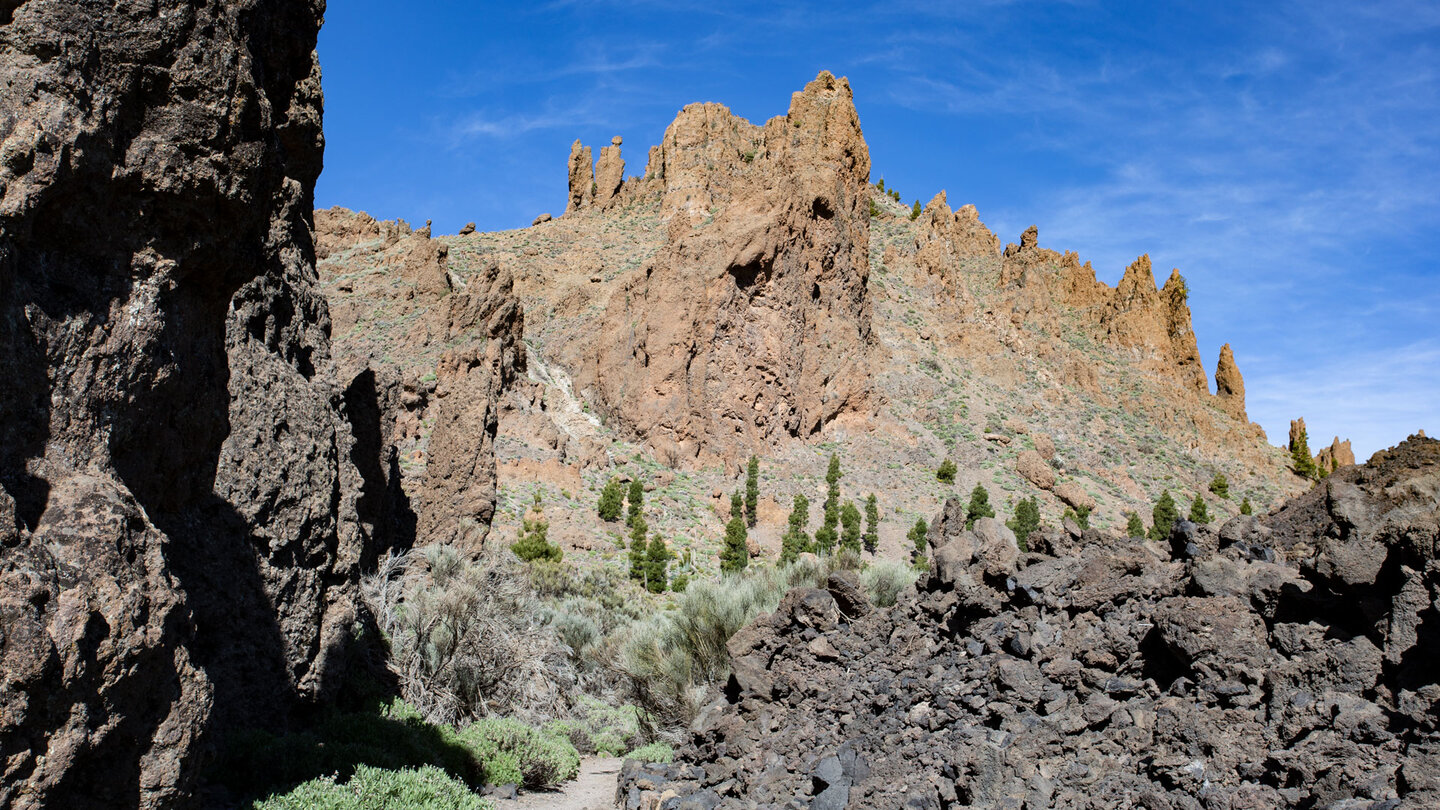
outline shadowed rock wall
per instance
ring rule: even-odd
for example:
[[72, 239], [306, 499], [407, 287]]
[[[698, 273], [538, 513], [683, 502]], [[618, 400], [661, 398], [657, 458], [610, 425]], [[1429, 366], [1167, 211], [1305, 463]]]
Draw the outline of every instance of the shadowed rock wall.
[[283, 722], [290, 706], [325, 697], [337, 681], [360, 566], [393, 538], [383, 477], [383, 410], [372, 375], [341, 380], [330, 357], [328, 309], [315, 289], [311, 191], [322, 164], [320, 72], [314, 51], [324, 0], [158, 0], [148, 3], [32, 0], [0, 4], [0, 237], [0, 606], [0, 807], [155, 807], [183, 803], [210, 746], [231, 727]]

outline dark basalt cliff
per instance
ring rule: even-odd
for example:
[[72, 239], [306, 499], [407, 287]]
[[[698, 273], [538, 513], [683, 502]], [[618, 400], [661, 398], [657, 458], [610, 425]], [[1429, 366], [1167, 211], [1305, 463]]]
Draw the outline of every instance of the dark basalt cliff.
[[0, 807], [158, 807], [184, 803], [207, 753], [229, 728], [284, 721], [289, 710], [333, 691], [351, 626], [358, 570], [393, 537], [385, 402], [392, 400], [367, 369], [341, 379], [330, 356], [328, 308], [315, 288], [311, 193], [322, 162], [320, 72], [314, 51], [324, 0], [164, 0], [118, 4], [93, 0], [0, 2], [0, 380], [0, 770]]

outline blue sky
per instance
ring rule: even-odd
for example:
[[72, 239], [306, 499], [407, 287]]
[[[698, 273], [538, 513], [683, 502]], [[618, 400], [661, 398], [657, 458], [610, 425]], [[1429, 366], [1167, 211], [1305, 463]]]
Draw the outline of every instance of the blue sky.
[[1422, 427], [1440, 434], [1440, 3], [1431, 1], [1226, 3], [970, 2], [799, 3], [584, 0], [526, 3], [422, 2], [399, 6], [368, 0], [332, 0], [319, 45], [326, 97], [326, 168], [317, 187], [318, 206], [343, 205], [452, 232], [472, 220], [483, 230], [526, 226], [538, 212], [563, 212], [569, 144], [576, 138], [596, 147], [621, 134], [629, 175], [642, 171], [646, 152], [685, 103], [716, 100], [756, 123], [786, 111], [790, 96], [823, 68], [850, 78], [872, 159], [872, 177], [922, 202], [946, 188], [952, 206], [970, 202], [1004, 242], [1036, 223], [1042, 247], [1076, 250], [1112, 286], [1135, 255], [1149, 252], [1162, 279], [1175, 266], [1187, 277], [1201, 353], [1211, 373], [1221, 344], [1230, 341], [1246, 381], [1250, 415], [1280, 444], [1294, 415], [1307, 418], [1313, 448], [1348, 435], [1361, 459]]

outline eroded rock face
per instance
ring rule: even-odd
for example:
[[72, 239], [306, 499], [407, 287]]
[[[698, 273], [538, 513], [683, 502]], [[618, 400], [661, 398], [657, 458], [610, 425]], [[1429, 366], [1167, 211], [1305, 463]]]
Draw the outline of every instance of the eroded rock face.
[[1222, 346], [1217, 365], [1215, 375], [1218, 403], [1223, 410], [1239, 418], [1245, 418], [1245, 388], [1243, 379], [1236, 365], [1230, 345], [1228, 343]]
[[32, 0], [4, 5], [0, 21], [0, 68], [7, 80], [0, 102], [0, 377], [0, 543], [0, 679], [0, 807], [157, 807], [184, 801], [208, 748], [235, 727], [283, 722], [292, 706], [324, 699], [340, 674], [359, 570], [384, 541], [373, 510], [386, 482], [372, 479], [383, 453], [367, 423], [384, 419], [374, 388], [338, 373], [330, 354], [327, 306], [316, 290], [310, 216], [322, 151], [319, 67], [313, 52], [324, 3], [265, 0], [120, 4]]
[[316, 237], [326, 257], [318, 269], [335, 318], [335, 353], [346, 366], [374, 368], [380, 379], [391, 380], [398, 391], [398, 408], [381, 440], [407, 454], [408, 465], [393, 474], [409, 495], [412, 527], [405, 539], [420, 544], [445, 541], [476, 549], [486, 536], [496, 502], [496, 470], [493, 450], [503, 393], [525, 373], [526, 360], [521, 339], [525, 323], [511, 273], [492, 261], [472, 272], [456, 273], [449, 265], [449, 245], [401, 222], [377, 222], [367, 214], [336, 208], [316, 212]]
[[1331, 445], [1321, 449], [1314, 458], [1317, 468], [1328, 472], [1332, 472], [1342, 467], [1355, 465], [1356, 459], [1349, 439], [1341, 441], [1337, 435], [1332, 440]]
[[670, 217], [668, 242], [651, 264], [624, 280], [622, 290], [611, 296], [601, 334], [577, 336], [561, 353], [576, 382], [619, 425], [654, 448], [667, 463], [688, 464], [698, 457], [743, 458], [754, 449], [789, 438], [808, 438], [839, 417], [866, 412], [870, 405], [867, 364], [873, 344], [868, 296], [868, 157], [847, 81], [823, 73], [793, 98], [789, 114], [756, 127], [714, 104], [687, 106], [667, 131], [660, 154], [664, 186], [662, 205]]
[[609, 204], [619, 192], [624, 179], [625, 164], [621, 154], [621, 137], [615, 136], [610, 145], [601, 148], [595, 175], [596, 188], [594, 201], [597, 206], [603, 207]]
[[591, 148], [585, 146], [577, 139], [572, 145], [569, 161], [568, 186], [568, 200], [566, 214], [570, 214], [590, 204], [594, 197], [595, 179]]
[[847, 618], [829, 591], [792, 591], [773, 615], [762, 616], [731, 643], [736, 678], [697, 721], [674, 766], [626, 764], [619, 799], [635, 809], [673, 790], [681, 806], [939, 807], [1429, 807], [1440, 797], [1440, 712], [1440, 443], [1416, 437], [1360, 467], [1345, 468], [1268, 520], [1237, 516], [1218, 532], [1180, 520], [1167, 547], [1085, 531], [1078, 542], [1062, 533], [1037, 534], [1037, 548], [1062, 555], [1026, 554], [962, 528], [962, 508], [954, 498], [932, 524], [933, 566], [912, 597], [888, 611]]

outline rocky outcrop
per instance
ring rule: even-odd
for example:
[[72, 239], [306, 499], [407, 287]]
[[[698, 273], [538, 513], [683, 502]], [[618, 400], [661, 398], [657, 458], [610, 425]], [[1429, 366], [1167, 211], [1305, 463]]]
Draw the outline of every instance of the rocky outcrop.
[[1188, 290], [1178, 271], [1173, 271], [1163, 288], [1156, 288], [1149, 256], [1143, 255], [1129, 266], [1115, 290], [1102, 322], [1112, 340], [1123, 346], [1140, 349], [1148, 353], [1156, 370], [1166, 374], [1188, 389], [1208, 394], [1208, 383], [1199, 356], [1187, 302]]
[[577, 139], [572, 145], [568, 167], [568, 200], [565, 214], [568, 215], [590, 205], [594, 197], [594, 191], [596, 184], [591, 149], [585, 146]]
[[336, 208], [316, 212], [317, 240], [327, 249], [318, 271], [335, 315], [335, 353], [352, 365], [373, 367], [402, 386], [401, 408], [384, 440], [397, 446], [412, 461], [398, 474], [413, 506], [413, 541], [420, 544], [446, 542], [476, 549], [486, 536], [496, 500], [496, 470], [493, 449], [504, 392], [524, 374], [523, 312], [514, 293], [512, 273], [493, 262], [482, 263], [475, 271], [457, 272], [449, 266], [449, 245], [401, 222], [377, 223], [366, 214]]
[[1321, 449], [1314, 459], [1317, 468], [1328, 473], [1338, 470], [1339, 468], [1356, 464], [1356, 459], [1349, 439], [1343, 441], [1337, 436], [1332, 439], [1331, 445]]
[[611, 145], [601, 148], [595, 176], [596, 189], [594, 203], [601, 208], [611, 203], [619, 192], [624, 179], [625, 163], [621, 156], [621, 136], [614, 136]]
[[1266, 521], [1237, 516], [1217, 533], [1181, 520], [1164, 548], [1086, 530], [1077, 543], [1059, 532], [1031, 536], [1043, 553], [1024, 553], [956, 526], [948, 508], [935, 520], [933, 566], [913, 595], [890, 610], [847, 617], [830, 590], [792, 590], [777, 609], [737, 634], [731, 644], [734, 674], [724, 695], [703, 711], [673, 766], [627, 762], [617, 798], [630, 810], [667, 796], [679, 806], [942, 807], [1429, 807], [1440, 797], [1440, 745], [1436, 724], [1440, 684], [1440, 564], [1440, 443], [1414, 438], [1363, 467], [1346, 468]]
[[1292, 452], [1302, 443], [1308, 447], [1308, 432], [1303, 417], [1291, 421], [1289, 430], [1287, 448]]
[[867, 412], [870, 396], [866, 368], [872, 345], [868, 296], [868, 157], [847, 81], [823, 73], [793, 98], [789, 113], [757, 128], [714, 104], [687, 106], [667, 130], [662, 146], [663, 210], [670, 219], [668, 242], [649, 266], [630, 275], [610, 298], [600, 335], [578, 335], [561, 353], [579, 388], [602, 407], [610, 421], [657, 450], [668, 463], [688, 463], [700, 456], [741, 458], [764, 444], [812, 436], [840, 416]]
[[1244, 381], [1236, 365], [1230, 345], [1228, 343], [1222, 346], [1217, 365], [1215, 375], [1217, 400], [1222, 410], [1239, 419], [1246, 419], [1245, 392]]
[[314, 49], [323, 3], [222, 0], [115, 5], [33, 0], [3, 5], [0, 58], [7, 84], [0, 99], [0, 376], [0, 543], [0, 807], [160, 807], [185, 801], [206, 753], [236, 727], [283, 723], [294, 706], [324, 700], [342, 673], [359, 572], [387, 541], [379, 425], [387, 418], [372, 374], [340, 375], [330, 354], [328, 309], [316, 290], [311, 222], [313, 184], [321, 168], [321, 87]]
[[915, 240], [917, 266], [936, 276], [953, 281], [952, 274], [959, 269], [965, 259], [983, 256], [993, 256], [999, 253], [999, 239], [978, 219], [978, 213], [973, 205], [965, 205], [953, 213], [947, 203], [946, 192], [942, 190], [925, 206], [917, 220], [918, 230]]

